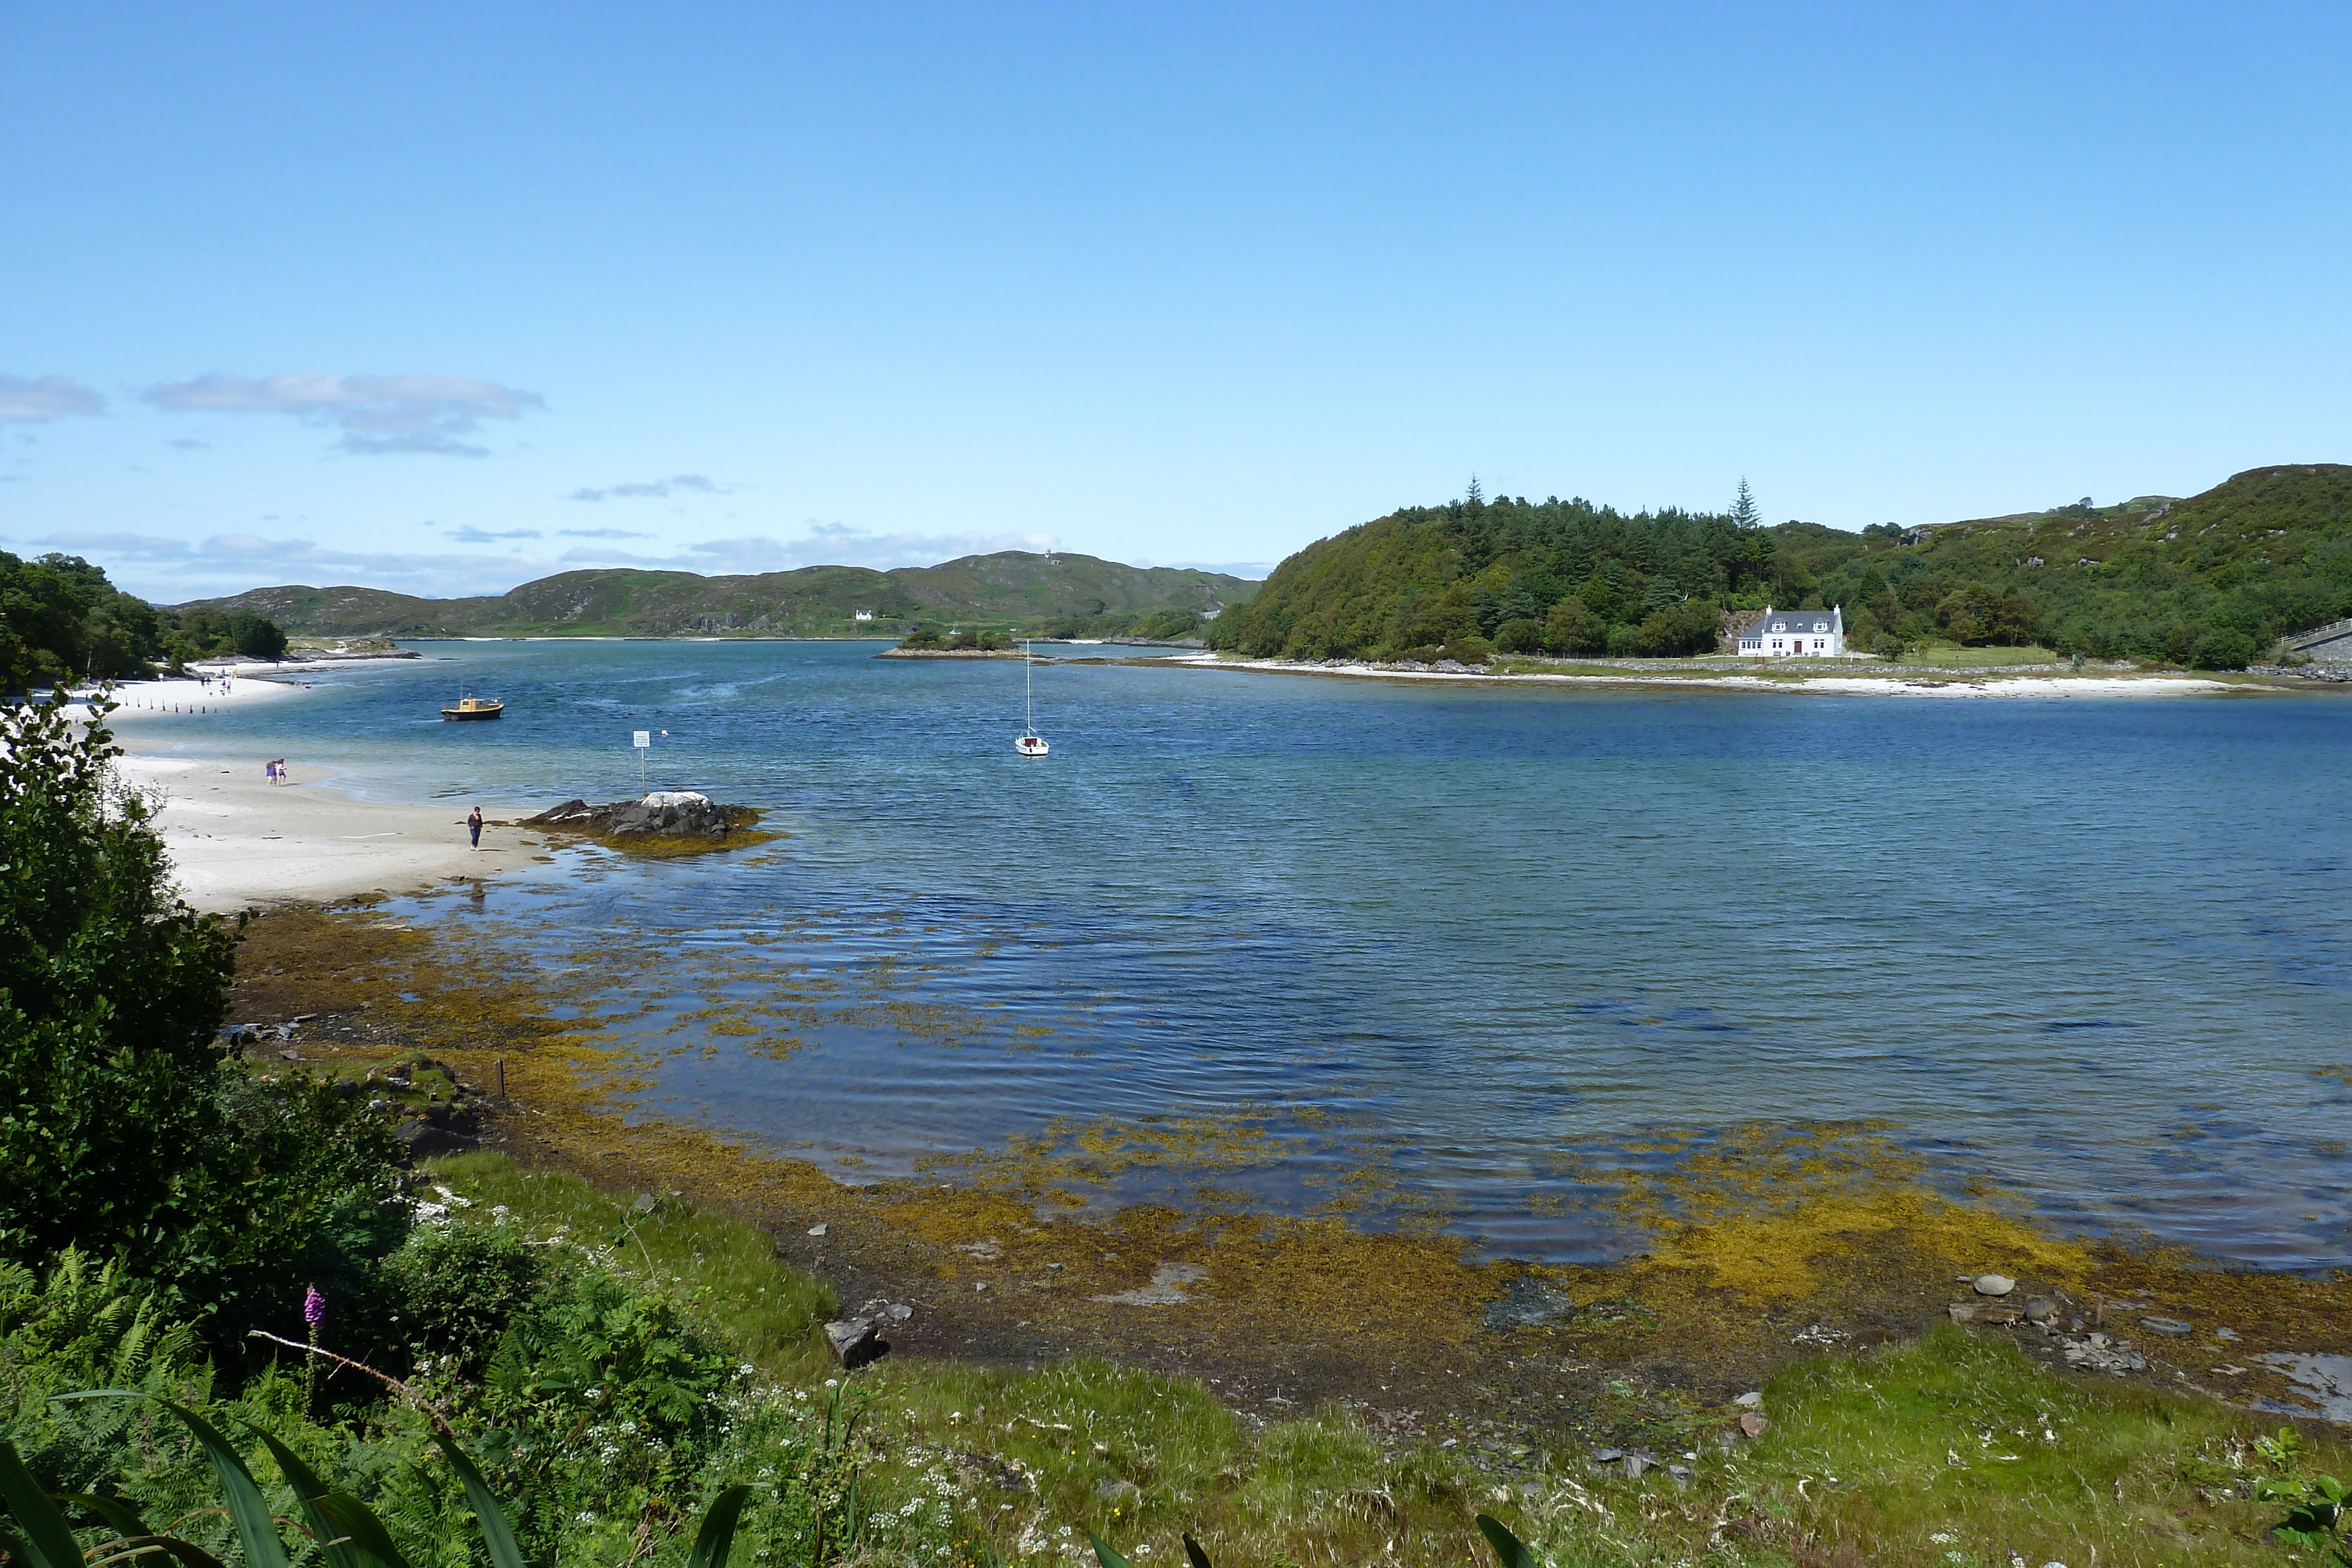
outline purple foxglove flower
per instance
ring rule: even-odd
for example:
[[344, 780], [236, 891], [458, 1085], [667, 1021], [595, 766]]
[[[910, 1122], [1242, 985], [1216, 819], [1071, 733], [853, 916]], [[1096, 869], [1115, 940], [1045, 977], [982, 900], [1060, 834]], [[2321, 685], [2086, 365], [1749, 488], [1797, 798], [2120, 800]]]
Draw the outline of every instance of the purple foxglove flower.
[[326, 1300], [313, 1286], [307, 1290], [302, 1310], [304, 1322], [314, 1330], [320, 1325], [326, 1314]]

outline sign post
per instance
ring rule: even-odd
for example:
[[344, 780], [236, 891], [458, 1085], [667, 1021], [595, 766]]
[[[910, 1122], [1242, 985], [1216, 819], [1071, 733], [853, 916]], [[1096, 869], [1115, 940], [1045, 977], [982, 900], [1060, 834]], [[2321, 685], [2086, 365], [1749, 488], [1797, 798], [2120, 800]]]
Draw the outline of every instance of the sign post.
[[633, 743], [640, 759], [640, 784], [642, 796], [646, 780], [646, 758], [650, 747], [651, 733], [646, 730], [633, 731]]

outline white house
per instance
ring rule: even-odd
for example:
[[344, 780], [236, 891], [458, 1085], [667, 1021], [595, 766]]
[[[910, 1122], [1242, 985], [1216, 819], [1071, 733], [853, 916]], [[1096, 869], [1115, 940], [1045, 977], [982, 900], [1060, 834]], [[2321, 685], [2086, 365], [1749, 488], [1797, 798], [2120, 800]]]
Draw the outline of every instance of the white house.
[[868, 610], [854, 610], [854, 621], [859, 622], [865, 622], [874, 621], [874, 612]]
[[1752, 657], [1839, 657], [1844, 654], [1842, 612], [1838, 607], [1826, 611], [1776, 611], [1769, 607], [1762, 616], [1739, 634], [1738, 654]]

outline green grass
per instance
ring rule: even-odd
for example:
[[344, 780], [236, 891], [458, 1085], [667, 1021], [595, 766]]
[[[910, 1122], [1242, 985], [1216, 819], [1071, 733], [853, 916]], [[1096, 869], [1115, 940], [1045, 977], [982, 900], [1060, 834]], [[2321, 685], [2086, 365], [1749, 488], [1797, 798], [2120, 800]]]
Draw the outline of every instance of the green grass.
[[1999, 667], [2021, 664], [2063, 664], [2066, 658], [2048, 648], [2036, 645], [2017, 647], [1966, 646], [1946, 643], [1935, 643], [1909, 651], [1899, 662], [1900, 667], [1963, 668]]
[[[1499, 1478], [1424, 1441], [1386, 1443], [1342, 1409], [1261, 1427], [1225, 1406], [1201, 1383], [1076, 1359], [1031, 1372], [894, 1355], [850, 1380], [869, 1402], [876, 1500], [951, 1497], [963, 1566], [1065, 1557], [1092, 1527], [1145, 1568], [1176, 1568], [1189, 1530], [1220, 1568], [1348, 1563], [1486, 1563], [1471, 1521], [1480, 1510], [1498, 1514], [1553, 1565], [1731, 1563], [1813, 1568], [2065, 1563], [2079, 1568], [2284, 1564], [2293, 1560], [2267, 1533], [2284, 1510], [2251, 1500], [2254, 1479], [2279, 1471], [2252, 1444], [2276, 1426], [2193, 1396], [2138, 1385], [2073, 1382], [2044, 1371], [2011, 1347], [1944, 1326], [1918, 1343], [1805, 1363], [1767, 1386], [1768, 1429], [1755, 1441], [1737, 1435], [1734, 1409], [1640, 1395], [1648, 1431], [1676, 1434], [1655, 1456], [1690, 1469], [1686, 1481], [1657, 1469], [1635, 1481], [1593, 1465], [1587, 1441], [1566, 1428], [1532, 1427], [1527, 1470]], [[604, 1195], [575, 1176], [527, 1173], [499, 1155], [440, 1161], [434, 1174], [470, 1201], [462, 1217], [589, 1243], [614, 1268], [666, 1288], [774, 1378], [815, 1388], [833, 1373], [813, 1330], [835, 1306], [823, 1283], [782, 1263], [756, 1228], [669, 1199], [636, 1215], [630, 1195]], [[2352, 1476], [2352, 1448], [2315, 1438], [2303, 1470]]]
[[470, 1223], [517, 1223], [536, 1239], [569, 1240], [590, 1249], [614, 1271], [678, 1300], [691, 1316], [772, 1379], [799, 1382], [819, 1373], [826, 1359], [816, 1328], [840, 1310], [830, 1287], [816, 1277], [782, 1263], [770, 1239], [752, 1226], [664, 1197], [640, 1213], [635, 1196], [605, 1194], [576, 1176], [524, 1170], [501, 1155], [474, 1154], [437, 1160], [428, 1167], [433, 1176], [469, 1201], [456, 1215]]
[[[2281, 1511], [2250, 1500], [2253, 1478], [2270, 1472], [2250, 1442], [2262, 1429], [2243, 1416], [2210, 1403], [2130, 1386], [2082, 1386], [2046, 1374], [2014, 1350], [1945, 1326], [1919, 1343], [1867, 1355], [1824, 1358], [1790, 1372], [1766, 1389], [1771, 1427], [1759, 1442], [1703, 1449], [1687, 1492], [1650, 1480], [1590, 1486], [1565, 1508], [1558, 1492], [1529, 1511], [1523, 1533], [1567, 1555], [1612, 1552], [1633, 1563], [1702, 1552], [1717, 1529], [1744, 1552], [1732, 1560], [1873, 1563], [2009, 1563], [2196, 1564], [2281, 1563], [2286, 1556], [2266, 1532]], [[2348, 1456], [2339, 1442], [2311, 1457], [2317, 1469], [2342, 1468]]]

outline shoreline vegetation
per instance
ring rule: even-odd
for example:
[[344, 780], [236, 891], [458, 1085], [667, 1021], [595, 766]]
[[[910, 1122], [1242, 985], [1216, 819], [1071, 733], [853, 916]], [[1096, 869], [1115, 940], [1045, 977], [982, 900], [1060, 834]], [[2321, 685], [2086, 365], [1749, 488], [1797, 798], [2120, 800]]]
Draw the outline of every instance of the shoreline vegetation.
[[2043, 512], [1905, 528], [1889, 522], [1853, 535], [1796, 520], [1768, 527], [1746, 486], [1727, 512], [1622, 512], [1577, 497], [1483, 497], [1474, 480], [1465, 498], [1438, 507], [1411, 507], [1320, 540], [1284, 560], [1250, 601], [1220, 616], [1204, 635], [1209, 646], [1253, 658], [1480, 664], [1492, 653], [1661, 658], [1733, 651], [1736, 628], [1769, 605], [1784, 611], [1843, 609], [1849, 649], [1894, 656], [1939, 641], [1990, 649], [2039, 644], [2063, 654], [2232, 671], [2266, 661], [2282, 639], [2352, 615], [2352, 465], [2305, 465], [2249, 470], [2191, 499], [2147, 497], [2101, 508], [2085, 500]]
[[1132, 661], [1141, 665], [1369, 679], [1471, 684], [1499, 688], [1515, 685], [1838, 695], [2078, 697], [2098, 695], [2167, 696], [2274, 694], [2343, 689], [2346, 684], [2325, 670], [2308, 676], [2297, 669], [2198, 673], [2129, 665], [1962, 665], [1886, 664], [1858, 660], [1711, 660], [1598, 662], [1530, 657], [1492, 658], [1478, 665], [1454, 661], [1289, 660], [1214, 653]]

